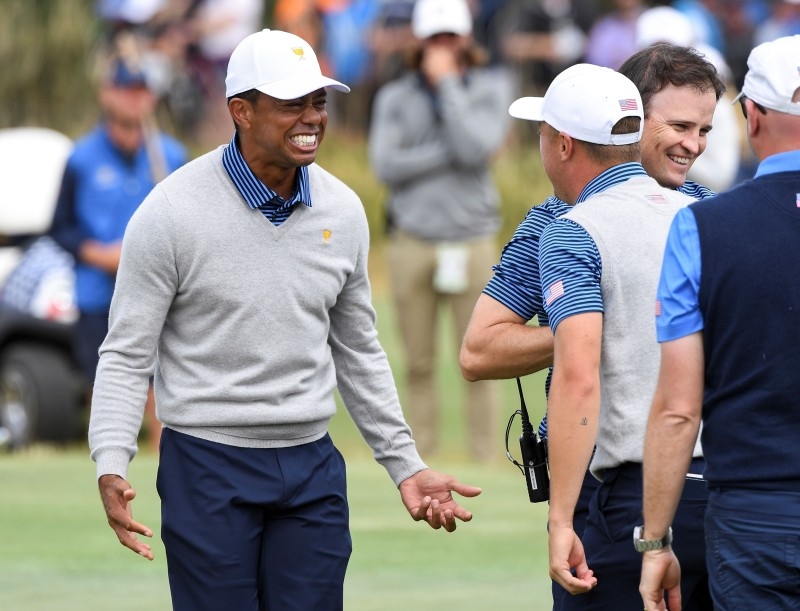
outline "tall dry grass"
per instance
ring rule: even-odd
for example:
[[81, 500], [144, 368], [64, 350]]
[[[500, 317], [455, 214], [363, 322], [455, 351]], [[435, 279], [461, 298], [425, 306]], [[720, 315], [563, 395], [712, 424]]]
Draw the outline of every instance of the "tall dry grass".
[[99, 37], [99, 30], [93, 15], [93, 0], [4, 0], [0, 28], [0, 65], [4, 66], [0, 74], [0, 127], [35, 126], [52, 127], [73, 137], [81, 132], [94, 114], [94, 95], [87, 70], [88, 61]]

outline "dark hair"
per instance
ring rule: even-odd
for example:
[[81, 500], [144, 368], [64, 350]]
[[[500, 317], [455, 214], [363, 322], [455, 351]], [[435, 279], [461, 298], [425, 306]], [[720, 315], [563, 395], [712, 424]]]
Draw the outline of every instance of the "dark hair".
[[654, 44], [639, 51], [626, 60], [618, 71], [629, 78], [638, 88], [642, 99], [645, 116], [647, 116], [649, 105], [653, 97], [670, 84], [679, 87], [688, 86], [702, 93], [713, 91], [718, 102], [726, 88], [714, 65], [695, 49], [661, 42]]
[[256, 104], [258, 99], [263, 94], [258, 90], [254, 88], [240, 93], [234, 94], [227, 98], [228, 103], [234, 98], [239, 98], [249, 102], [252, 104]]
[[[622, 163], [637, 162], [641, 160], [640, 144], [638, 141], [632, 144], [620, 145], [604, 145], [580, 141], [584, 147], [589, 158], [598, 163], [609, 165], [617, 165]], [[612, 134], [628, 134], [638, 132], [640, 128], [641, 121], [639, 117], [631, 116], [621, 118], [612, 129]]]

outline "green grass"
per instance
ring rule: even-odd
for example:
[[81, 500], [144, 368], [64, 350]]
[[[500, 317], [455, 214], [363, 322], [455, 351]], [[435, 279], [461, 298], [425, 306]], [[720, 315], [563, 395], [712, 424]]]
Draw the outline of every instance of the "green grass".
[[[455, 463], [436, 465], [484, 488], [482, 496], [468, 502], [476, 518], [453, 533], [435, 532], [408, 519], [397, 493], [381, 468], [358, 453], [348, 459], [351, 521], [354, 549], [346, 582], [346, 609], [353, 611], [398, 611], [423, 605], [427, 607], [455, 606], [459, 609], [481, 611], [491, 608], [513, 611], [548, 608], [549, 585], [546, 566], [545, 507], [528, 504], [522, 479], [508, 466], [485, 467]], [[169, 600], [164, 553], [159, 539], [153, 540], [156, 559], [149, 563], [121, 547], [106, 524], [92, 476], [92, 467], [84, 450], [61, 451], [38, 450], [0, 459], [0, 480], [3, 484], [0, 518], [3, 540], [0, 558], [0, 609], [32, 611], [58, 609], [62, 611], [169, 609]], [[133, 462], [130, 477], [138, 492], [133, 515], [153, 528], [158, 528], [158, 500], [154, 489], [156, 457], [142, 454]]]
[[[472, 522], [460, 525], [455, 533], [436, 532], [408, 518], [398, 494], [384, 470], [371, 459], [370, 452], [343, 409], [332, 422], [331, 434], [347, 460], [352, 532], [354, 548], [346, 581], [346, 610], [351, 611], [398, 611], [418, 607], [450, 607], [465, 611], [536, 611], [550, 608], [549, 580], [547, 576], [546, 505], [530, 505], [522, 475], [502, 457], [505, 421], [517, 404], [514, 381], [501, 382], [506, 403], [496, 427], [498, 461], [491, 465], [478, 465], [467, 461], [460, 412], [460, 383], [452, 338], [446, 326], [442, 329], [441, 386], [448, 391], [445, 406], [445, 431], [440, 458], [429, 462], [431, 467], [451, 473], [464, 482], [483, 487], [483, 495], [463, 502], [476, 515]], [[161, 610], [170, 608], [164, 551], [157, 535], [153, 541], [156, 559], [149, 563], [120, 546], [105, 520], [87, 450], [83, 445], [65, 450], [39, 446], [25, 452], [0, 457], [0, 609], [11, 611], [107, 611]], [[132, 463], [129, 478], [139, 494], [134, 503], [134, 516], [159, 532], [158, 498], [155, 490], [156, 456], [142, 453]], [[397, 373], [401, 372], [392, 313], [380, 291], [376, 297], [381, 338]], [[535, 418], [543, 411], [540, 375], [525, 379], [528, 406]], [[512, 451], [517, 449], [518, 426], [514, 428]]]

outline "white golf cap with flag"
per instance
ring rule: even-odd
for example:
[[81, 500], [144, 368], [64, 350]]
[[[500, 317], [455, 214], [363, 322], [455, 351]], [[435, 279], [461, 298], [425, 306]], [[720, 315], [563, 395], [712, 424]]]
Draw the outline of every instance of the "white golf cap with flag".
[[417, 39], [425, 39], [437, 34], [448, 33], [466, 36], [472, 34], [472, 15], [466, 0], [417, 0], [414, 6], [412, 16], [412, 32]]
[[277, 30], [265, 29], [245, 37], [234, 50], [229, 60], [226, 79], [226, 98], [252, 89], [256, 89], [272, 97], [285, 100], [300, 98], [323, 87], [329, 87], [342, 92], [350, 92], [349, 87], [333, 79], [323, 76], [315, 52], [305, 40], [293, 34]]
[[739, 100], [743, 95], [766, 108], [789, 114], [800, 116], [800, 103], [792, 101], [796, 91], [800, 88], [800, 34], [780, 38], [760, 44], [751, 51], [747, 62], [748, 68], [742, 89], [735, 101]]
[[[641, 139], [644, 124], [643, 107], [640, 94], [634, 83], [622, 74], [611, 69], [590, 64], [577, 64], [561, 72], [552, 82], [543, 97], [522, 97], [510, 105], [509, 112], [513, 117], [534, 121], [542, 121], [578, 140], [603, 145], [625, 145], [637, 142]], [[612, 134], [612, 129], [619, 120], [628, 116], [641, 118], [638, 132], [623, 134]]]

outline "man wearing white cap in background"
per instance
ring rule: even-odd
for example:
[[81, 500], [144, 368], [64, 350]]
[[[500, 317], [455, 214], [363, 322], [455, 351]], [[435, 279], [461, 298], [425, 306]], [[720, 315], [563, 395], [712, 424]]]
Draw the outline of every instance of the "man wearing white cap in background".
[[[754, 179], [712, 199], [679, 211], [670, 228], [657, 295], [656, 323], [661, 349], [660, 375], [644, 446], [644, 539], [660, 541], [668, 534], [683, 483], [681, 476], [696, 443], [701, 424], [709, 497], [705, 520], [710, 587], [715, 609], [800, 609], [795, 549], [800, 533], [800, 450], [796, 434], [800, 411], [800, 291], [796, 263], [800, 257], [800, 35], [763, 43], [751, 51], [740, 100], [746, 120], [749, 143], [760, 163]], [[648, 611], [664, 608], [665, 589], [673, 610], [681, 595], [676, 585], [685, 569], [670, 546], [655, 547], [644, 554], [640, 590]]]
[[[430, 456], [439, 448], [440, 410], [436, 376], [439, 305], [444, 304], [451, 308], [458, 344], [466, 329], [473, 306], [489, 278], [497, 254], [496, 236], [501, 223], [499, 196], [490, 172], [490, 162], [505, 140], [509, 122], [507, 112], [512, 90], [502, 72], [479, 67], [482, 60], [471, 36], [472, 17], [466, 0], [418, 0], [412, 15], [412, 29], [420, 45], [408, 73], [382, 87], [376, 98], [370, 132], [369, 153], [375, 174], [388, 186], [389, 264], [394, 301], [406, 358], [409, 419], [422, 457]], [[497, 419], [498, 395], [494, 381], [484, 381], [464, 386], [469, 456], [481, 462], [499, 456], [502, 448]]]
[[[640, 521], [641, 442], [658, 365], [652, 307], [663, 245], [671, 217], [692, 198], [661, 186], [646, 174], [640, 162], [639, 144], [644, 122], [641, 97], [632, 80], [609, 69], [583, 64], [567, 69], [549, 86], [544, 98], [523, 98], [511, 105], [511, 115], [540, 122], [540, 146], [543, 164], [558, 198], [575, 207], [543, 229], [539, 262], [545, 311], [554, 334], [553, 375], [548, 404], [548, 430], [551, 482], [549, 529], [551, 577], [575, 596], [563, 597], [560, 609], [629, 609], [637, 603], [640, 560], [630, 541], [631, 528]], [[574, 511], [588, 466], [601, 483], [592, 500], [582, 538], [573, 529]], [[705, 572], [701, 555], [697, 574], [687, 574], [687, 587], [692, 590]], [[687, 506], [686, 530], [701, 533], [702, 528]]]
[[135, 447], [151, 364], [156, 357], [155, 384], [159, 419], [164, 423], [158, 481], [173, 608], [186, 611], [233, 609], [239, 611], [343, 609], [343, 579], [351, 550], [344, 463], [327, 432], [337, 386], [354, 422], [394, 481], [412, 518], [449, 531], [472, 515], [453, 500], [452, 492], [474, 497], [481, 491], [427, 468], [419, 456], [403, 416], [386, 356], [377, 340], [367, 272], [368, 228], [363, 208], [355, 193], [314, 163], [327, 124], [326, 87], [346, 92], [348, 87], [322, 75], [314, 51], [303, 39], [285, 32], [265, 30], [243, 39], [230, 58], [226, 83], [228, 108], [237, 130], [231, 142], [191, 162], [152, 190], [127, 227], [110, 318], [110, 330], [101, 350], [88, 436], [108, 521], [123, 545], [150, 560], [153, 552], [136, 535], [152, 536], [152, 529], [132, 519], [130, 503], [136, 494], [125, 478]]

